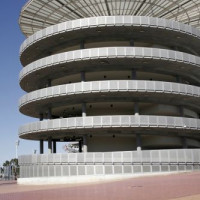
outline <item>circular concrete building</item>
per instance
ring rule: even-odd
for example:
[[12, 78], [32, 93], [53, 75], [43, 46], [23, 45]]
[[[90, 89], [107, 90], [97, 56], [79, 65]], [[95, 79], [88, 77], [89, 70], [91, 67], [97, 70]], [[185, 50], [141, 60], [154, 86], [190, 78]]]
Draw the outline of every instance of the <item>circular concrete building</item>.
[[[23, 8], [20, 15], [19, 23], [22, 31], [27, 37], [20, 49], [20, 60], [24, 67], [20, 73], [20, 87], [28, 93], [20, 99], [19, 108], [21, 113], [41, 120], [22, 126], [19, 130], [19, 137], [23, 139], [36, 140], [40, 143], [40, 155], [28, 155], [19, 157], [21, 182], [34, 177], [41, 178], [98, 175], [131, 175], [137, 173], [168, 172], [177, 171], [200, 170], [200, 67], [200, 30], [200, 3], [196, 1], [145, 1], [141, 0], [135, 1], [122, 0], [82, 1], [57, 0], [49, 1], [30, 0]], [[60, 154], [56, 153], [56, 143], [65, 141], [77, 141], [79, 145], [79, 153]], [[44, 154], [44, 142], [48, 142], [49, 154]]]

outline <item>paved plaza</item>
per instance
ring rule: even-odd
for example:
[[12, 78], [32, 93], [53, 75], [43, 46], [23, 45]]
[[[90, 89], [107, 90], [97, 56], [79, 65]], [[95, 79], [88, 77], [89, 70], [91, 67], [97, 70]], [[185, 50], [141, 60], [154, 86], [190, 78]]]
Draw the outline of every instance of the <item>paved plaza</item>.
[[133, 178], [124, 180], [101, 182], [90, 184], [68, 185], [59, 185], [37, 186], [29, 186], [19, 185], [14, 181], [0, 181], [0, 200], [40, 200], [58, 200], [56, 199], [63, 200], [67, 199], [74, 200], [103, 200], [101, 199], [108, 200], [134, 200], [176, 200], [200, 200], [200, 172], [194, 172], [192, 173], [185, 173], [169, 175], [159, 176], [143, 177]]

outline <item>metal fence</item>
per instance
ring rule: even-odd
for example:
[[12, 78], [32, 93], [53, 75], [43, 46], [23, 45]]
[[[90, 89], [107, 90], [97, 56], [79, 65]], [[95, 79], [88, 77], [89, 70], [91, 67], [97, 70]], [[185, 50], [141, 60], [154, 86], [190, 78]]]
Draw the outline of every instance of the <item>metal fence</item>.
[[135, 151], [114, 152], [96, 153], [79, 153], [57, 154], [29, 155], [19, 157], [20, 173], [20, 178], [29, 177], [40, 177], [63, 176], [92, 175], [120, 174], [145, 173], [179, 171], [185, 171], [200, 170], [200, 149], [176, 149], [174, 150], [157, 150]]

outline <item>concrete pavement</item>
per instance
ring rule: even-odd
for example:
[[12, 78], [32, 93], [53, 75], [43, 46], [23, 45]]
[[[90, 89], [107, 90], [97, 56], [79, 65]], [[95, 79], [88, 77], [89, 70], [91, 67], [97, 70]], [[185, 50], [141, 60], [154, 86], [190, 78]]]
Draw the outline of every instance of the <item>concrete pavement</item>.
[[17, 185], [16, 182], [0, 182], [0, 200], [36, 200], [64, 200], [68, 199], [73, 200], [91, 200], [132, 200], [200, 200], [200, 172], [195, 172], [191, 173], [185, 173], [169, 175], [161, 176], [141, 177], [109, 182], [103, 182], [90, 184], [68, 185], [59, 185], [37, 186], [29, 186]]

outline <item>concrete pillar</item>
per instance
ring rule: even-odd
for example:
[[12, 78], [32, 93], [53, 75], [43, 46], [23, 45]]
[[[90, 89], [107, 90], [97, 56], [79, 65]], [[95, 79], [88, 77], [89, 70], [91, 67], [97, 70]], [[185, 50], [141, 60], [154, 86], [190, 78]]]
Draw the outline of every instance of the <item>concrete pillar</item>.
[[81, 72], [81, 82], [85, 82], [85, 72]]
[[48, 153], [51, 154], [52, 152], [52, 139], [50, 138], [48, 138]]
[[130, 41], [130, 46], [134, 46], [134, 40], [132, 38]]
[[141, 143], [141, 138], [140, 134], [136, 134], [136, 139], [137, 151], [141, 151], [142, 149], [142, 144], [141, 146], [142, 141]]
[[87, 136], [85, 136], [87, 135], [83, 136], [83, 144], [82, 149], [85, 154], [87, 151]]
[[47, 114], [47, 118], [49, 119], [53, 119], [52, 118], [51, 108], [48, 108]]
[[187, 149], [188, 148], [187, 141], [186, 137], [181, 137], [182, 143], [182, 145], [183, 149]]
[[139, 115], [139, 107], [138, 102], [135, 102], [134, 105], [134, 113], [135, 115]]
[[86, 117], [86, 103], [82, 103], [82, 117]]
[[137, 76], [136, 71], [136, 70], [133, 69], [132, 72], [132, 80], [136, 80], [136, 74]]
[[42, 140], [40, 140], [40, 154], [43, 154], [44, 152], [44, 141]]
[[85, 43], [86, 42], [82, 41], [80, 43], [80, 49], [85, 49]]
[[47, 87], [51, 87], [51, 79], [48, 79], [47, 82]]
[[40, 121], [43, 121], [44, 117], [42, 113], [40, 113]]
[[82, 140], [79, 140], [79, 151], [81, 154], [82, 150]]
[[176, 82], [178, 83], [182, 83], [182, 78], [181, 77], [177, 75], [176, 78]]
[[53, 153], [56, 153], [56, 140], [53, 140]]
[[184, 110], [183, 106], [179, 106], [179, 110], [181, 118], [182, 117], [184, 117]]

